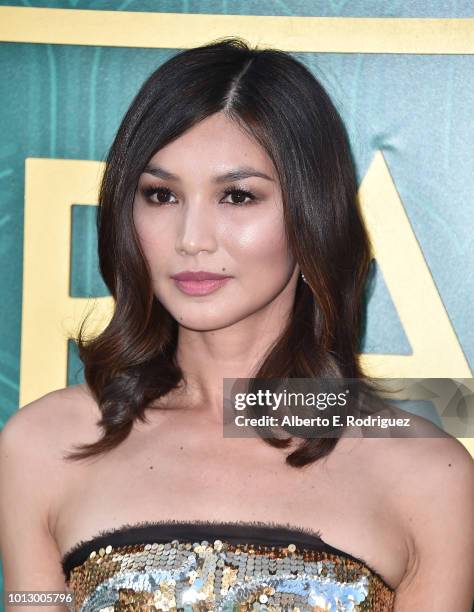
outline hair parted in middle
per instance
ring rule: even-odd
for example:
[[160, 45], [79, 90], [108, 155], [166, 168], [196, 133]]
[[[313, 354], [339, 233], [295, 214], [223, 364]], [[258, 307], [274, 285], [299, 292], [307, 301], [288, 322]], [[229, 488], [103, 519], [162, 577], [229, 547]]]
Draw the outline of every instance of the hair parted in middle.
[[[177, 387], [184, 378], [175, 356], [178, 324], [153, 293], [150, 270], [141, 249], [133, 221], [133, 201], [139, 178], [153, 154], [213, 113], [224, 113], [262, 146], [274, 164], [281, 185], [285, 231], [288, 244], [307, 282], [299, 277], [292, 314], [282, 336], [270, 347], [254, 376], [258, 378], [309, 378], [322, 377], [364, 379], [358, 355], [363, 293], [371, 258], [370, 243], [358, 204], [355, 170], [345, 125], [326, 91], [313, 74], [289, 53], [269, 48], [252, 48], [240, 38], [231, 37], [179, 52], [164, 63], [145, 81], [125, 115], [108, 154], [100, 192], [97, 222], [100, 270], [114, 301], [114, 313], [108, 325], [97, 337], [87, 338], [84, 332], [85, 319], [76, 339], [86, 381], [101, 409], [104, 436], [95, 443], [79, 445], [80, 450], [69, 454], [69, 459], [81, 459], [106, 452], [127, 438], [136, 419], [145, 420], [145, 410], [156, 400]], [[303, 439], [297, 449], [288, 454], [285, 461], [293, 467], [301, 467], [329, 454], [339, 438]], [[290, 444], [289, 439], [263, 438], [269, 444], [283, 448]]]

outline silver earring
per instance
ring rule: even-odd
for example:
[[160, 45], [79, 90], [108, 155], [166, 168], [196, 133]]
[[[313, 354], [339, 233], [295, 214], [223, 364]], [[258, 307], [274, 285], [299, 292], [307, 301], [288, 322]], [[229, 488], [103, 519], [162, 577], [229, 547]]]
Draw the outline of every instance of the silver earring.
[[301, 276], [304, 282], [307, 283], [307, 281], [303, 273], [301, 273]]

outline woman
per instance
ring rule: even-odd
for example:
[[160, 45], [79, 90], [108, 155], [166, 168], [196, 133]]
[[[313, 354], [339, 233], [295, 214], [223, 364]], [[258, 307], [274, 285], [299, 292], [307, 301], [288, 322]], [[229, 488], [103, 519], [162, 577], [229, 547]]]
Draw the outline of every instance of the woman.
[[101, 188], [98, 220], [100, 268], [116, 304], [112, 321], [96, 339], [77, 338], [87, 383], [55, 391], [22, 408], [2, 431], [2, 544], [6, 590], [70, 591], [76, 596], [71, 608], [86, 610], [419, 610], [468, 612], [473, 598], [472, 457], [455, 438], [366, 438], [347, 434], [331, 438], [234, 438], [222, 436], [223, 378], [364, 378], [357, 355], [362, 295], [370, 259], [369, 241], [356, 202], [356, 182], [347, 136], [339, 115], [321, 85], [301, 63], [281, 51], [252, 49], [239, 39], [228, 39], [178, 53], [149, 77], [126, 113], [111, 149]]

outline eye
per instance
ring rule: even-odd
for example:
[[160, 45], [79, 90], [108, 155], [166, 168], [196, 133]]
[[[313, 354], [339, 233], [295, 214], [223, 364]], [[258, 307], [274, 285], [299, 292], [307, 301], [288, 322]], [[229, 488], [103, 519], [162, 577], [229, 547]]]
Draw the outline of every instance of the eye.
[[[256, 199], [256, 196], [251, 192], [247, 190], [233, 188], [229, 188], [224, 191], [224, 195], [227, 196], [231, 195], [232, 197], [237, 196], [238, 200], [239, 201], [227, 202], [238, 206], [244, 206], [249, 204]], [[250, 201], [244, 202], [247, 197]]]
[[[168, 200], [163, 198], [168, 198], [173, 194], [170, 190], [164, 187], [151, 187], [145, 188], [142, 192], [146, 199], [152, 203], [161, 205], [165, 204], [169, 204], [173, 203]], [[157, 199], [152, 198], [156, 195]]]
[[[142, 190], [143, 196], [151, 203], [159, 205], [172, 204], [176, 202], [168, 200], [173, 194], [167, 187], [149, 187]], [[225, 202], [236, 206], [244, 206], [249, 204], [256, 199], [256, 196], [250, 191], [238, 188], [228, 188], [224, 190], [224, 197], [232, 196], [230, 197], [234, 200]]]

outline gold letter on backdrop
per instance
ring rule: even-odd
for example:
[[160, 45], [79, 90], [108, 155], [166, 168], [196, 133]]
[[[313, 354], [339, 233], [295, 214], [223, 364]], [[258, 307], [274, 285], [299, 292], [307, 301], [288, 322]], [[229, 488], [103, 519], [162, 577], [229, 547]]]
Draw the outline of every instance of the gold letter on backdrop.
[[[25, 172], [25, 201], [22, 326], [20, 382], [20, 405], [24, 405], [50, 391], [67, 385], [67, 337], [75, 331], [90, 305], [90, 298], [72, 298], [69, 294], [71, 267], [71, 204], [96, 204], [102, 163], [93, 161], [27, 158]], [[371, 376], [391, 378], [469, 378], [471, 373], [387, 168], [382, 154], [378, 151], [360, 188], [360, 199], [377, 261], [382, 271], [406, 334], [414, 350], [412, 355], [385, 355], [363, 354], [362, 359], [366, 372]], [[111, 297], [95, 298], [95, 327], [88, 327], [88, 331], [97, 333], [104, 327], [112, 312], [113, 302]], [[460, 439], [467, 447], [472, 441]]]
[[413, 349], [413, 355], [389, 355], [363, 354], [362, 361], [369, 375], [390, 378], [416, 377], [423, 378], [471, 378], [471, 371], [434, 282], [382, 154], [378, 150], [360, 187], [359, 194], [361, 206], [371, 239], [374, 256], [382, 271], [402, 325]]
[[[93, 161], [27, 158], [25, 162], [25, 203], [24, 226], [23, 283], [21, 353], [20, 376], [20, 407], [55, 389], [64, 387], [67, 383], [67, 339], [69, 334], [73, 334], [91, 304], [90, 298], [70, 298], [71, 204], [97, 204], [98, 184], [102, 170], [102, 163]], [[95, 298], [94, 318], [97, 322], [97, 331], [104, 326], [112, 311], [113, 301], [111, 297]]]
[[[81, 10], [22, 7], [0, 7], [0, 40], [13, 42], [168, 48], [189, 48], [226, 35], [240, 36], [261, 47], [275, 46], [290, 52], [451, 54], [470, 54], [474, 52], [474, 20], [437, 18], [367, 18], [231, 15]], [[96, 204], [97, 182], [102, 167], [98, 162], [48, 159], [26, 159], [23, 301], [20, 386], [20, 406], [56, 388], [65, 386], [67, 379], [67, 336], [74, 331], [86, 310], [88, 299], [69, 297], [71, 222], [71, 204]], [[392, 181], [380, 151], [376, 156], [361, 186], [360, 197], [377, 259], [413, 350], [413, 355], [363, 355], [363, 362], [369, 375], [392, 377], [472, 377], [470, 370]], [[97, 298], [96, 303], [97, 331], [112, 313], [112, 298]], [[474, 455], [472, 439], [470, 451]]]

